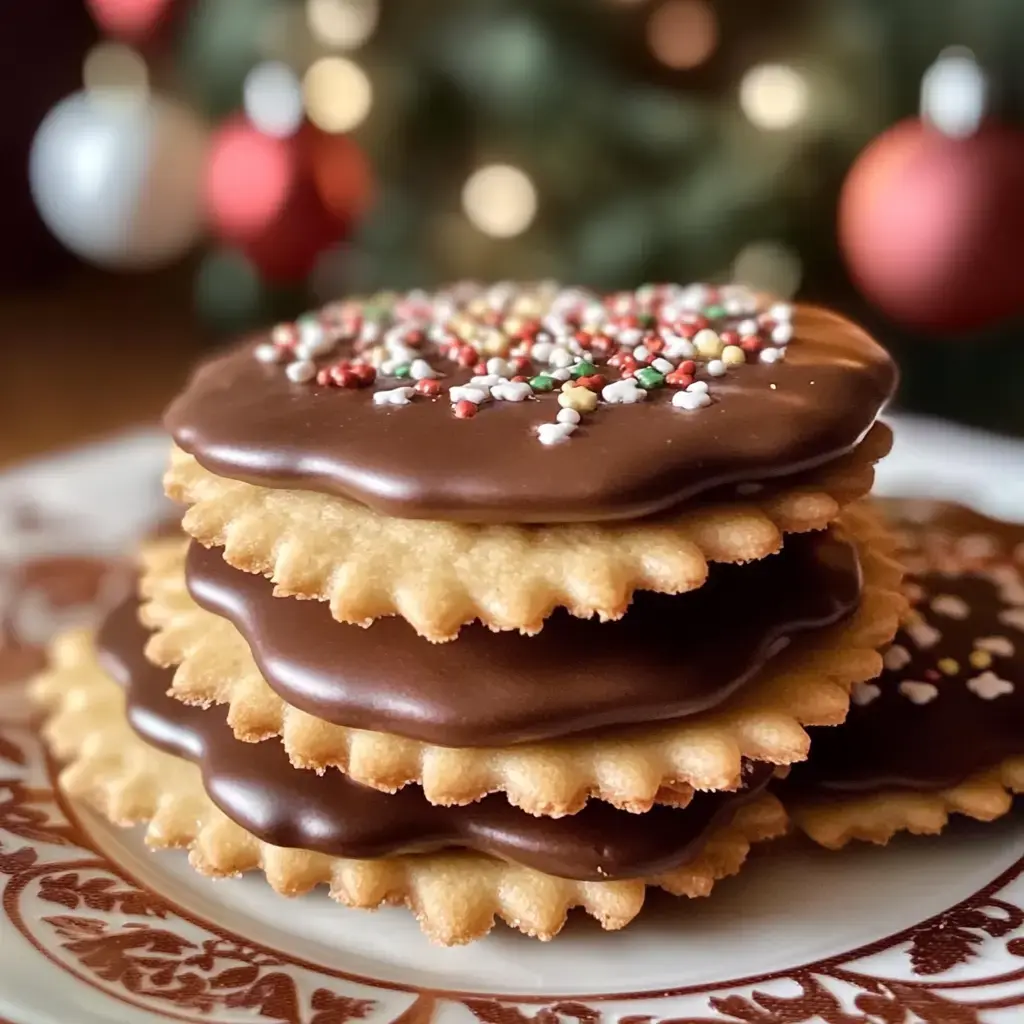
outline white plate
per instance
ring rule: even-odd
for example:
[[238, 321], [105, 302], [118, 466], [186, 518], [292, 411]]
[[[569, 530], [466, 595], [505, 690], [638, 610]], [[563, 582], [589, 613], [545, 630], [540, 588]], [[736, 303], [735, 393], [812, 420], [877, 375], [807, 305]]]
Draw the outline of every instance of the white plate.
[[[389, 909], [373, 915], [338, 908], [321, 893], [286, 902], [255, 877], [211, 884], [192, 873], [183, 854], [148, 854], [134, 832], [121, 832], [53, 792], [54, 770], [40, 745], [21, 685], [9, 681], [0, 692], [0, 1024], [96, 1024], [108, 1021], [269, 1022], [337, 1024], [358, 1020], [420, 1024], [461, 1020], [486, 1024], [592, 1024], [670, 1021], [674, 1024], [896, 1024], [967, 1024], [1024, 1020], [1024, 821], [1011, 817], [987, 826], [959, 821], [938, 839], [900, 839], [884, 849], [858, 847], [833, 855], [792, 839], [757, 854], [737, 878], [719, 884], [710, 900], [689, 902], [655, 896], [639, 921], [621, 933], [605, 934], [589, 919], [574, 920], [552, 944], [539, 944], [499, 927], [486, 941], [451, 951], [430, 946], [404, 912]], [[43, 580], [15, 587], [19, 563], [65, 555], [102, 556], [119, 550], [161, 512], [156, 483], [167, 444], [155, 435], [135, 435], [31, 465], [0, 479], [0, 612], [6, 589], [8, 623], [35, 642], [54, 626], [90, 612], [89, 605], [62, 603]], [[901, 442], [879, 476], [881, 491], [963, 499], [1002, 516], [1024, 518], [1024, 446], [919, 420], [896, 420]], [[32, 651], [0, 649], [0, 680], [5, 658], [28, 662]]]

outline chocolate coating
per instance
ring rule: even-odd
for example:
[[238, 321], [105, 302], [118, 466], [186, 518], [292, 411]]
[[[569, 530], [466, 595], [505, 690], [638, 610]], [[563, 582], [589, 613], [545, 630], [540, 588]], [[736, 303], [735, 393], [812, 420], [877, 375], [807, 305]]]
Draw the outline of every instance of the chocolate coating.
[[623, 620], [605, 623], [556, 611], [539, 634], [495, 633], [474, 622], [451, 644], [429, 644], [400, 617], [379, 619], [367, 628], [337, 623], [324, 603], [275, 598], [271, 582], [227, 565], [220, 550], [190, 545], [185, 576], [192, 596], [204, 608], [229, 619], [243, 635], [269, 685], [289, 703], [321, 719], [361, 729], [392, 733], [446, 746], [487, 747], [542, 740], [605, 727], [683, 718], [713, 708], [746, 682], [797, 634], [838, 621], [856, 607], [861, 590], [857, 549], [829, 532], [789, 537], [781, 553], [744, 566], [715, 565], [703, 588], [677, 596], [639, 592]]
[[737, 793], [699, 793], [685, 810], [659, 806], [644, 815], [634, 815], [594, 801], [576, 815], [559, 819], [532, 817], [496, 794], [466, 807], [443, 808], [430, 805], [416, 786], [389, 795], [360, 785], [334, 770], [322, 776], [291, 766], [280, 743], [246, 744], [234, 739], [222, 708], [201, 709], [187, 706], [167, 696], [173, 671], [152, 666], [141, 653], [148, 635], [139, 622], [137, 598], [129, 598], [113, 611], [100, 630], [98, 644], [103, 665], [126, 690], [128, 719], [136, 732], [148, 743], [168, 753], [191, 760], [201, 768], [207, 794], [227, 816], [260, 839], [276, 846], [307, 849], [345, 858], [370, 858], [467, 847], [562, 877], [594, 881], [651, 876], [685, 864], [699, 853], [711, 831], [729, 822], [738, 807], [762, 790], [773, 772], [770, 765], [748, 767], [746, 787]]
[[[909, 545], [910, 589], [919, 623], [900, 630], [887, 661], [889, 667], [869, 686], [877, 686], [879, 693], [861, 688], [862, 704], [854, 703], [843, 726], [813, 731], [810, 760], [794, 767], [785, 786], [799, 790], [862, 792], [890, 788], [931, 789], [951, 786], [1010, 757], [1024, 755], [1024, 587], [1021, 582], [1024, 528], [994, 521], [955, 505], [888, 504], [894, 523], [904, 530]], [[970, 687], [987, 670], [1013, 688], [986, 698]], [[1008, 655], [985, 651], [994, 636], [1009, 642]], [[899, 688], [905, 682], [935, 686], [935, 694], [914, 685], [908, 691], [923, 702], [917, 703]], [[975, 651], [991, 654], [989, 666], [970, 664]], [[934, 643], [921, 645], [931, 637], [930, 627], [940, 632]], [[950, 604], [963, 618], [947, 614]]]
[[[175, 441], [214, 474], [271, 487], [311, 490], [351, 499], [397, 517], [473, 522], [548, 523], [638, 518], [678, 506], [723, 485], [788, 476], [835, 459], [857, 446], [894, 390], [898, 374], [888, 354], [857, 327], [827, 310], [800, 306], [795, 319], [795, 334], [784, 362], [744, 364], [713, 380], [714, 404], [693, 414], [672, 407], [670, 389], [649, 392], [648, 400], [630, 405], [598, 406], [566, 444], [539, 445], [535, 427], [554, 420], [555, 395], [489, 403], [471, 420], [456, 419], [446, 398], [420, 399], [400, 408], [373, 405], [373, 393], [405, 382], [387, 378], [364, 390], [291, 383], [279, 367], [258, 362], [252, 352], [267, 336], [249, 340], [202, 365], [166, 414], [165, 424]], [[474, 372], [446, 362], [444, 385], [465, 384]]]

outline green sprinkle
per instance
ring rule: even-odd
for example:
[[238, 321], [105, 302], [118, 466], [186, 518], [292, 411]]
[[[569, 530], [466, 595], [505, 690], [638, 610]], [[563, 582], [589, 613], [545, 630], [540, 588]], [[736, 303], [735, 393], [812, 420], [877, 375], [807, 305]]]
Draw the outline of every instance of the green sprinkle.
[[704, 308], [703, 315], [709, 319], [713, 320], [723, 318], [726, 314], [725, 308], [717, 304]]
[[653, 327], [656, 325], [657, 321], [655, 316], [650, 314], [641, 314], [637, 316], [638, 326], [643, 329], [648, 329]]
[[586, 361], [581, 361], [571, 368], [571, 375], [573, 379], [577, 379], [581, 377], [594, 375], [597, 371], [597, 367], [593, 364]]
[[529, 381], [530, 386], [536, 391], [541, 391], [545, 392], [553, 390], [556, 382], [554, 378], [546, 375], [537, 375]]
[[394, 369], [392, 376], [399, 378], [404, 378], [409, 376], [410, 372], [410, 364], [402, 364]]
[[645, 367], [635, 372], [635, 378], [641, 387], [648, 390], [663, 386], [665, 382], [665, 376], [658, 371], [650, 367]]

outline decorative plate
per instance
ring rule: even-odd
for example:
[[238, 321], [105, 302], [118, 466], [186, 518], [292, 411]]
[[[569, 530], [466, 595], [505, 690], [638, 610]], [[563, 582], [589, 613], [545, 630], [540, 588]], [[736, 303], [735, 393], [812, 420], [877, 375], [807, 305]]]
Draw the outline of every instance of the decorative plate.
[[[116, 830], [59, 794], [20, 681], [40, 664], [40, 645], [55, 628], [94, 613], [111, 558], [163, 512], [157, 483], [167, 444], [154, 434], [137, 434], [29, 465], [0, 480], [0, 1024], [89, 1024], [143, 1021], [444, 1024], [458, 1020], [486, 1024], [802, 1024], [967, 1024], [1024, 1021], [1024, 822], [1012, 816], [989, 826], [959, 821], [939, 838], [897, 840], [885, 849], [854, 847], [836, 855], [791, 838], [756, 854], [737, 878], [719, 884], [710, 900], [688, 902], [655, 897], [637, 924], [619, 933], [604, 934], [591, 920], [575, 920], [553, 943], [541, 944], [498, 928], [486, 941], [450, 951], [430, 946], [404, 912], [388, 909], [373, 915], [340, 909], [320, 893], [286, 902], [256, 878], [213, 883], [193, 875], [182, 854], [149, 855], [135, 833]], [[881, 491], [956, 498], [1006, 518], [1024, 510], [1024, 446], [920, 420], [897, 420], [898, 449], [879, 474]]]

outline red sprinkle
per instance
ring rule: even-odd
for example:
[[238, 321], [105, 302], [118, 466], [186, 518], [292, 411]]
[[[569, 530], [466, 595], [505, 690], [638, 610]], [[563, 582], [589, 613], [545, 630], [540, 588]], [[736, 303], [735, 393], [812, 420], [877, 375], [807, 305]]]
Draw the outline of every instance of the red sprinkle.
[[698, 332], [698, 328], [695, 324], [686, 322], [679, 321], [673, 325], [673, 330], [675, 334], [687, 340], [692, 340]]
[[316, 383], [322, 386], [330, 386], [333, 382], [330, 370], [326, 369], [322, 369], [317, 372]]
[[531, 360], [525, 357], [518, 357], [511, 360], [511, 366], [517, 374], [527, 374], [532, 368]]
[[696, 361], [688, 359], [680, 362], [676, 369], [683, 374], [695, 374], [696, 370]]
[[474, 375], [486, 375], [488, 371], [485, 361], [480, 361], [475, 364], [473, 368]]
[[652, 335], [644, 339], [643, 344], [652, 355], [658, 355], [664, 350], [665, 342], [659, 337]]
[[576, 342], [585, 350], [589, 350], [592, 346], [594, 339], [592, 333], [580, 330], [574, 335]]
[[416, 329], [408, 332], [403, 340], [407, 346], [415, 348], [421, 346], [426, 339], [423, 330]]
[[517, 383], [528, 383], [531, 378], [527, 376], [522, 374], [517, 374], [512, 377], [510, 381]]
[[376, 369], [372, 365], [365, 363], [357, 363], [350, 368], [359, 381], [360, 386], [368, 386], [374, 383], [377, 373]]
[[351, 388], [360, 386], [360, 381], [356, 374], [349, 368], [347, 364], [338, 364], [330, 368], [331, 379], [336, 386], [347, 388]]
[[458, 418], [462, 418], [466, 419], [471, 418], [476, 415], [477, 407], [474, 403], [467, 400], [461, 400], [456, 402], [453, 408], [454, 415]]
[[441, 391], [441, 385], [436, 379], [424, 378], [417, 381], [414, 387], [414, 391], [418, 394], [428, 397], [436, 397]]
[[724, 330], [719, 335], [720, 339], [725, 346], [736, 345], [739, 343], [739, 333], [733, 330]]
[[758, 335], [750, 335], [741, 339], [739, 343], [741, 348], [747, 353], [758, 352], [763, 347], [763, 343]]
[[677, 369], [669, 373], [666, 377], [666, 381], [671, 387], [683, 389], [694, 383], [694, 377]]
[[459, 347], [457, 360], [458, 364], [464, 367], [471, 367], [478, 362], [478, 353], [469, 345]]

